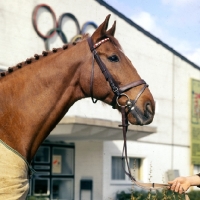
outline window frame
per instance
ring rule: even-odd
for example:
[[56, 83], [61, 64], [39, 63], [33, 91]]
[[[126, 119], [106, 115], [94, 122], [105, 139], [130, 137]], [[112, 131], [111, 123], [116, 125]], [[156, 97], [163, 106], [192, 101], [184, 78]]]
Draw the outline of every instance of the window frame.
[[[121, 155], [111, 155], [110, 158], [110, 184], [113, 185], [118, 185], [122, 184], [129, 185], [133, 183], [130, 182], [130, 178], [125, 174], [125, 179], [121, 180], [123, 179], [112, 179], [112, 158], [115, 157], [119, 157], [121, 160]], [[137, 159], [141, 160], [140, 161], [139, 166], [139, 173], [138, 171], [139, 175], [138, 174], [139, 178], [140, 179], [135, 178], [140, 181], [142, 176], [143, 171], [143, 167], [144, 157], [134, 156], [135, 155], [131, 155], [129, 156], [128, 157], [128, 162], [130, 162], [130, 158]], [[128, 171], [126, 164], [125, 165], [125, 170]]]
[[[75, 192], [74, 188], [75, 180], [75, 147], [74, 143], [68, 143], [50, 142], [46, 141], [38, 148], [49, 148], [49, 162], [35, 162], [35, 159], [33, 159], [32, 166], [36, 171], [37, 172], [30, 181], [30, 186], [28, 196], [35, 195], [33, 196], [38, 196], [35, 192], [34, 194], [35, 186], [35, 182], [33, 182], [37, 179], [49, 179], [48, 187], [49, 193], [47, 194], [43, 194], [42, 196], [47, 199], [51, 199], [51, 192], [53, 181], [53, 179], [68, 179], [72, 180], [73, 185], [73, 189], [72, 194], [73, 192], [73, 197], [74, 199]], [[71, 152], [72, 150], [72, 156], [73, 158], [71, 162], [72, 162], [72, 174], [60, 174], [62, 175], [57, 174], [53, 174], [52, 171], [53, 165], [52, 167], [53, 155], [53, 151], [55, 148], [62, 149], [70, 149]]]

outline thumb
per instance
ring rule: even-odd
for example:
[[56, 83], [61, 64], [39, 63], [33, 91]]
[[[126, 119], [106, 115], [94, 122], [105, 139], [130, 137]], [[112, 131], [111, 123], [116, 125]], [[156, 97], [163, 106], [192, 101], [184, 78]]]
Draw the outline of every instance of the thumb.
[[168, 184], [173, 184], [175, 182], [173, 181], [168, 181]]

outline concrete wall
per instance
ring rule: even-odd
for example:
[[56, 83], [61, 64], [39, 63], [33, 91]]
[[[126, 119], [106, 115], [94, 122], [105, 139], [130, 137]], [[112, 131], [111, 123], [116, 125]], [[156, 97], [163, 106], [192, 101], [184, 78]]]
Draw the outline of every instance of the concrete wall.
[[97, 141], [77, 141], [75, 144], [75, 200], [79, 200], [80, 182], [80, 180], [84, 179], [88, 179], [93, 181], [93, 199], [98, 200], [102, 200], [103, 190], [103, 175], [102, 177], [103, 171], [103, 142]]

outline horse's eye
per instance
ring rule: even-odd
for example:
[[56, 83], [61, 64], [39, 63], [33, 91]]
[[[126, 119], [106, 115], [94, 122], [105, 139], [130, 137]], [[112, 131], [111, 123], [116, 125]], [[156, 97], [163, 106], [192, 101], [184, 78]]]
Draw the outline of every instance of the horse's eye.
[[117, 56], [115, 55], [113, 55], [107, 58], [112, 62], [118, 62], [119, 60]]

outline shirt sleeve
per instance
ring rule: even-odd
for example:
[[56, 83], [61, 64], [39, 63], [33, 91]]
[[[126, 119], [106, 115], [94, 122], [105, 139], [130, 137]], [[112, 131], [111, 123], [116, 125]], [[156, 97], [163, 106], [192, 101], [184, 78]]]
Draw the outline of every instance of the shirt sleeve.
[[[200, 179], [200, 173], [199, 173], [196, 175], [199, 176]], [[199, 188], [200, 188], [200, 185], [196, 186]]]

